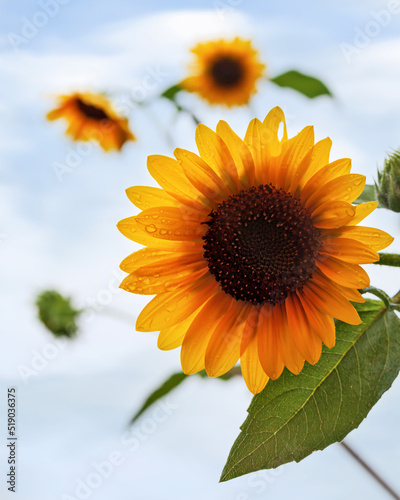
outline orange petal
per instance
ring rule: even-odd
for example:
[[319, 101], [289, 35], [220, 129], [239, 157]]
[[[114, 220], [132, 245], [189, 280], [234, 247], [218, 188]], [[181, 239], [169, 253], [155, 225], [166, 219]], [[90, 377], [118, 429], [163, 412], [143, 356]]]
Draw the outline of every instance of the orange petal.
[[359, 223], [371, 213], [378, 207], [378, 201], [371, 201], [373, 202], [362, 203], [358, 205], [355, 207], [356, 211], [356, 214], [352, 221], [348, 223], [349, 226], [353, 226]]
[[332, 316], [326, 314], [318, 310], [308, 299], [305, 295], [300, 293], [298, 296], [312, 330], [315, 334], [319, 336], [323, 343], [329, 348], [335, 347], [335, 334], [336, 333], [334, 320]]
[[315, 273], [313, 277], [306, 284], [300, 293], [303, 294], [309, 299], [311, 303], [321, 311], [347, 323], [355, 325], [360, 324], [361, 320], [354, 306], [341, 294], [337, 290], [335, 286], [326, 286], [326, 283], [322, 283], [317, 274]]
[[299, 374], [304, 365], [304, 356], [301, 355], [296, 345], [288, 322], [287, 313], [284, 303], [274, 306], [273, 317], [273, 322], [278, 332], [278, 337], [279, 349], [283, 363], [294, 374]]
[[221, 317], [230, 307], [235, 302], [231, 296], [220, 290], [219, 292], [210, 299], [196, 317], [190, 326], [184, 339], [181, 352], [181, 361], [183, 373], [192, 374], [204, 369], [205, 363], [205, 355], [208, 343]]
[[222, 375], [231, 369], [239, 360], [243, 329], [246, 321], [249, 309], [251, 305], [241, 301], [237, 302], [233, 302], [229, 310], [228, 309], [218, 324], [212, 335], [208, 344], [205, 356], [205, 368], [209, 376], [213, 377], [217, 377]]
[[329, 256], [320, 256], [317, 262], [317, 267], [329, 278], [333, 281], [341, 285], [348, 287], [352, 287], [360, 289], [365, 288], [370, 286], [370, 280], [368, 275], [365, 270], [358, 265], [345, 262]]
[[[287, 129], [286, 125], [285, 116], [281, 108], [279, 106], [275, 107], [268, 113], [263, 122], [267, 129], [269, 129], [276, 138], [277, 138], [278, 142], [282, 142], [287, 141], [288, 138], [287, 133]], [[279, 141], [278, 136], [278, 132], [281, 124], [283, 124], [283, 135], [281, 141]], [[278, 155], [280, 150], [277, 145], [274, 149], [271, 150], [271, 154], [275, 156]]]
[[231, 193], [234, 193], [240, 190], [240, 184], [238, 178], [238, 172], [233, 159], [227, 147], [224, 142], [214, 131], [202, 124], [199, 124], [196, 129], [195, 139], [201, 158], [217, 173], [220, 178], [226, 185]]
[[293, 293], [288, 296], [285, 302], [285, 306], [287, 314], [288, 325], [295, 344], [301, 354], [309, 363], [314, 364], [319, 360], [321, 354], [322, 344], [321, 339], [314, 333], [313, 326], [309, 321], [298, 296]]
[[273, 308], [269, 305], [264, 305], [261, 310], [257, 327], [258, 349], [261, 364], [266, 374], [273, 380], [277, 379], [281, 374], [284, 368], [284, 364], [281, 358], [279, 347], [278, 335], [279, 335], [275, 322], [272, 320], [273, 316], [275, 321], [280, 321], [282, 319], [273, 314]]
[[350, 222], [354, 217], [356, 212], [354, 207], [349, 203], [342, 201], [328, 201], [317, 208], [312, 214], [311, 220], [315, 227], [328, 229], [341, 227]]
[[218, 283], [207, 275], [201, 278], [181, 289], [171, 292], [160, 294], [151, 300], [141, 312], [137, 320], [136, 327], [138, 331], [145, 332], [156, 331], [173, 326], [185, 319], [205, 303], [216, 291]]
[[218, 124], [216, 129], [217, 133], [225, 143], [229, 150], [235, 163], [236, 167], [238, 171], [239, 179], [244, 189], [247, 189], [253, 185], [255, 176], [255, 169], [252, 156], [246, 144], [230, 127], [226, 122], [221, 120]]
[[152, 187], [144, 186], [134, 186], [127, 189], [126, 193], [130, 201], [137, 207], [142, 210], [160, 206], [173, 206], [177, 207], [181, 206], [181, 203], [172, 197], [165, 191], [161, 189]]
[[379, 254], [374, 250], [365, 244], [352, 239], [344, 238], [329, 237], [329, 238], [324, 239], [319, 253], [322, 255], [329, 255], [345, 262], [357, 264], [365, 264], [375, 262], [379, 260]]

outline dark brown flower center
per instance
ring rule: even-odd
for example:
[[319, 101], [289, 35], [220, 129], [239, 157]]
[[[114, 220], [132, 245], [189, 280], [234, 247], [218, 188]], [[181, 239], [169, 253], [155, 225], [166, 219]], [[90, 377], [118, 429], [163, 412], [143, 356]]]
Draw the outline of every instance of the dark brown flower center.
[[316, 268], [316, 259], [321, 243], [321, 232], [313, 226], [310, 216], [302, 206], [300, 201], [289, 194], [270, 185], [261, 185], [231, 196], [212, 211], [207, 222], [209, 228], [204, 238], [204, 258], [208, 261], [209, 269], [224, 291], [238, 300], [248, 301], [257, 304], [270, 303], [274, 305], [284, 301], [289, 293], [301, 288], [312, 275]]
[[244, 75], [243, 67], [241, 63], [236, 59], [232, 57], [228, 56], [224, 56], [215, 61], [211, 66], [210, 73], [215, 82], [220, 86], [225, 87], [231, 87], [237, 85], [242, 79]]
[[108, 120], [110, 119], [106, 112], [102, 109], [96, 106], [91, 105], [86, 103], [79, 98], [76, 101], [77, 106], [80, 112], [82, 113], [88, 118], [98, 121], [104, 120]]

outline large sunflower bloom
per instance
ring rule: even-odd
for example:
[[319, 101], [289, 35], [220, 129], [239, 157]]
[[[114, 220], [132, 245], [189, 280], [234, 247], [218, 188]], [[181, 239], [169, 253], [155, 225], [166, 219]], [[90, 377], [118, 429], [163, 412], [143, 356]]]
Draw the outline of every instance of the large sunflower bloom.
[[181, 86], [188, 91], [195, 92], [212, 104], [222, 104], [228, 106], [243, 105], [248, 103], [252, 94], [256, 92], [256, 82], [263, 74], [265, 67], [259, 60], [258, 52], [252, 48], [251, 42], [237, 38], [232, 41], [221, 40], [198, 44], [192, 51], [196, 57], [196, 62], [191, 65], [191, 75], [181, 82]]
[[106, 97], [100, 94], [86, 93], [75, 93], [71, 95], [64, 95], [60, 96], [60, 102], [58, 107], [47, 114], [47, 118], [51, 121], [61, 118], [65, 118], [69, 123], [66, 133], [76, 140], [87, 141], [96, 140], [106, 152], [113, 149], [120, 150], [126, 141], [135, 140], [134, 136], [129, 129], [128, 120], [124, 117], [119, 117], [115, 112]]
[[[219, 122], [216, 133], [202, 124], [197, 127], [196, 140], [200, 156], [182, 149], [175, 149], [176, 159], [155, 155], [148, 158], [148, 169], [162, 188], [132, 187], [127, 190], [128, 197], [142, 212], [119, 223], [119, 230], [131, 240], [147, 246], [124, 259], [120, 267], [129, 274], [120, 287], [134, 293], [156, 295], [138, 317], [136, 328], [140, 331], [159, 331], [158, 346], [167, 351], [182, 345], [181, 358], [183, 372], [191, 374], [205, 368], [209, 376], [220, 376], [233, 367], [240, 358], [243, 376], [250, 391], [258, 394], [270, 378], [277, 379], [285, 366], [296, 375], [301, 371], [305, 360], [314, 365], [320, 358], [322, 342], [330, 348], [335, 344], [335, 318], [350, 324], [360, 324], [359, 315], [351, 303], [365, 301], [357, 290], [369, 286], [369, 277], [360, 265], [380, 260], [377, 252], [390, 244], [394, 239], [382, 230], [355, 226], [378, 206], [376, 201], [354, 206], [350, 204], [363, 192], [365, 176], [350, 173], [351, 161], [345, 158], [329, 163], [331, 140], [327, 138], [314, 144], [313, 127], [306, 127], [294, 138], [288, 139], [284, 115], [280, 108], [274, 108], [263, 121], [251, 120], [243, 142], [224, 121]], [[283, 121], [283, 138], [278, 139], [278, 129]]]

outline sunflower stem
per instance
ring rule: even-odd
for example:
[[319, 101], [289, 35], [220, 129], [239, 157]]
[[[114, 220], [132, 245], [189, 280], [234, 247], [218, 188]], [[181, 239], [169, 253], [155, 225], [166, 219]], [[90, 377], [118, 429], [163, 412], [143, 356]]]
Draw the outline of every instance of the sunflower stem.
[[109, 306], [105, 306], [99, 313], [99, 314], [110, 317], [111, 318], [116, 319], [127, 324], [128, 324], [133, 327], [136, 321], [136, 317], [133, 316], [123, 311]]
[[394, 296], [393, 296], [391, 300], [392, 304], [399, 305], [400, 305], [400, 291]]
[[348, 444], [343, 441], [340, 443], [345, 450], [366, 470], [368, 474], [372, 477], [389, 493], [391, 497], [397, 500], [400, 500], [400, 497], [388, 484], [372, 467], [365, 462], [363, 458], [352, 449]]
[[380, 260], [376, 262], [373, 263], [377, 265], [382, 265], [394, 267], [400, 267], [400, 254], [384, 253], [381, 252], [380, 254], [379, 252]]

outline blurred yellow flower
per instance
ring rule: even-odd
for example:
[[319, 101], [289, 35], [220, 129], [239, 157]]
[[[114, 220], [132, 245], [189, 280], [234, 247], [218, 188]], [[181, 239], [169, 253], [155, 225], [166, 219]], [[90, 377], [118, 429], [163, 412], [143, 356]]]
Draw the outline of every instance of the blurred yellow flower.
[[134, 136], [129, 129], [128, 120], [124, 117], [119, 117], [113, 109], [110, 103], [104, 95], [86, 92], [59, 96], [59, 106], [47, 114], [47, 119], [51, 121], [61, 118], [65, 118], [69, 123], [66, 133], [76, 140], [87, 141], [96, 140], [105, 151], [114, 149], [120, 151], [125, 142], [135, 140]]
[[191, 66], [191, 75], [182, 81], [180, 85], [187, 91], [195, 92], [212, 104], [221, 104], [229, 107], [237, 105], [244, 105], [248, 103], [251, 97], [256, 91], [257, 80], [263, 75], [265, 67], [259, 60], [258, 52], [252, 48], [251, 42], [236, 38], [232, 41], [221, 40], [198, 44], [192, 50], [196, 57], [196, 61]]

